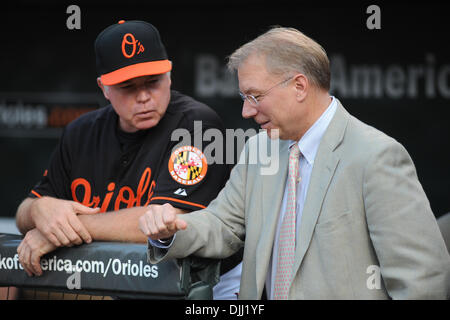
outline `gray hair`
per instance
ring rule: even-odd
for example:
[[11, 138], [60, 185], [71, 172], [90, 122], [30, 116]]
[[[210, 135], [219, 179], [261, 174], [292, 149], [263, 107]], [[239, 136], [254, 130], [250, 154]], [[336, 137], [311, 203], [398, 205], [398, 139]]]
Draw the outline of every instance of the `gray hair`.
[[299, 72], [303, 74], [315, 85], [328, 91], [330, 87], [330, 67], [329, 60], [325, 51], [319, 44], [296, 29], [292, 28], [278, 27], [274, 27], [265, 33], [259, 36], [255, 39], [243, 45], [228, 57], [228, 67], [231, 72], [237, 70], [242, 63], [253, 54], [262, 55], [266, 60], [266, 67], [269, 73], [276, 75], [289, 74]]

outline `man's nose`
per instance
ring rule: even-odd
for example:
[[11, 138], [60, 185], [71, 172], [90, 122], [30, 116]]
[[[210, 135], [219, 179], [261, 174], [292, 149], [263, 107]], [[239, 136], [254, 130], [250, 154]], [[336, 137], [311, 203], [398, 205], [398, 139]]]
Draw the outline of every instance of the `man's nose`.
[[144, 103], [151, 99], [151, 94], [150, 90], [147, 86], [143, 85], [137, 88], [138, 91], [137, 94], [137, 101], [140, 103]]
[[254, 117], [258, 112], [256, 107], [251, 105], [248, 101], [249, 100], [244, 100], [242, 110], [242, 117], [246, 119]]

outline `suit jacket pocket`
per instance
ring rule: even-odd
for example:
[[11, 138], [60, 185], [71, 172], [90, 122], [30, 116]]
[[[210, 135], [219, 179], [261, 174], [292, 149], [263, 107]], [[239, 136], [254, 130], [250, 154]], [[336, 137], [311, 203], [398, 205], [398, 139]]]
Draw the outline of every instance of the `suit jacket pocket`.
[[344, 228], [350, 224], [351, 224], [351, 212], [352, 211], [348, 210], [342, 213], [334, 214], [330, 217], [327, 216], [325, 219], [319, 219], [317, 223], [315, 228], [315, 232], [323, 233], [327, 234], [328, 233], [339, 232], [340, 229]]
[[315, 276], [316, 280], [314, 284], [308, 285], [311, 297], [322, 299], [355, 299], [351, 281], [352, 265], [352, 228], [351, 211], [345, 211], [345, 212], [334, 214], [329, 218], [325, 219], [316, 225], [309, 253], [308, 261], [305, 261], [307, 266], [315, 272], [320, 272]]

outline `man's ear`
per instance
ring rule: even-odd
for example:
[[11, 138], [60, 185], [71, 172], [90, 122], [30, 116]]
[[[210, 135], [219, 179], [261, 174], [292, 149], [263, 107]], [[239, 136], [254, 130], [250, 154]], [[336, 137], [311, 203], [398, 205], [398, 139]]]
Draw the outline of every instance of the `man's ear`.
[[301, 103], [306, 97], [310, 86], [308, 78], [303, 74], [299, 74], [293, 77], [295, 78], [293, 79], [295, 87], [297, 99]]
[[[170, 84], [168, 85], [171, 85], [171, 74], [172, 68], [171, 71], [167, 72], [167, 74], [169, 78]], [[173, 64], [171, 60], [169, 60], [169, 61], [171, 65], [172, 67], [173, 65]]]
[[101, 78], [99, 76], [97, 79], [97, 83], [99, 87], [102, 91], [104, 95], [104, 97], [108, 100], [109, 100], [108, 93], [108, 88], [101, 82]]

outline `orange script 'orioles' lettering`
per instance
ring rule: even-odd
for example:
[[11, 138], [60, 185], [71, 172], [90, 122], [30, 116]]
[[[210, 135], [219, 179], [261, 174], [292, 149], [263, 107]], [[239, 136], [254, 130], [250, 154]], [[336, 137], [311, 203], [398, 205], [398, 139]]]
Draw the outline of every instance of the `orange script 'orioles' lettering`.
[[[153, 190], [156, 185], [155, 180], [150, 183], [151, 177], [151, 170], [148, 166], [142, 174], [135, 194], [130, 186], [125, 186], [120, 188], [114, 203], [114, 210], [116, 211], [120, 209], [121, 202], [122, 203], [126, 204], [127, 208], [138, 206], [144, 206], [148, 205], [153, 195]], [[99, 206], [101, 200], [99, 196], [93, 196], [91, 201], [91, 194], [92, 192], [90, 182], [83, 178], [77, 178], [71, 183], [72, 199], [86, 206], [95, 208]], [[110, 182], [107, 187], [107, 192], [101, 205], [100, 212], [106, 212], [112, 200], [116, 186], [114, 182]], [[83, 198], [81, 200], [77, 198], [76, 192], [78, 188], [83, 188], [84, 194]], [[142, 203], [143, 198], [146, 193], [148, 195], [145, 203]]]

